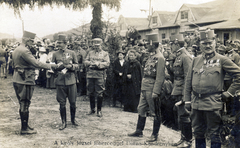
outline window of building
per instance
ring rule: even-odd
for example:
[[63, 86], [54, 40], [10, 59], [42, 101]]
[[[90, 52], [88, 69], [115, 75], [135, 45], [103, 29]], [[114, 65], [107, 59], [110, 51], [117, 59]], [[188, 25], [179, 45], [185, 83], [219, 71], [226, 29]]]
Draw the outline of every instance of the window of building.
[[152, 22], [153, 24], [157, 24], [157, 17], [155, 16], [156, 17], [152, 17]]
[[181, 19], [188, 19], [188, 11], [181, 11]]
[[165, 39], [166, 37], [164, 32], [162, 35], [162, 39]]

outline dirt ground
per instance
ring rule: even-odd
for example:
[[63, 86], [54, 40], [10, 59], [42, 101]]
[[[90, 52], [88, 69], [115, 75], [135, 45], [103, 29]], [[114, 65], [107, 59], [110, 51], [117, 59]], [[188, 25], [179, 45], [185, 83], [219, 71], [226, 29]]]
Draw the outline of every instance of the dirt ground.
[[67, 127], [64, 131], [57, 130], [61, 122], [58, 103], [56, 100], [56, 89], [46, 89], [36, 86], [30, 107], [30, 111], [29, 124], [37, 130], [37, 134], [33, 135], [20, 135], [19, 133], [20, 129], [19, 106], [12, 84], [12, 77], [9, 75], [7, 79], [0, 79], [0, 116], [1, 114], [0, 123], [0, 148], [12, 148], [16, 147], [21, 148], [57, 148], [68, 147], [72, 148], [77, 147], [88, 147], [86, 148], [104, 147], [109, 148], [114, 147], [125, 148], [129, 147], [142, 148], [158, 147], [159, 148], [172, 147], [170, 144], [179, 140], [180, 136], [180, 133], [161, 125], [158, 141], [153, 143], [146, 143], [145, 141], [147, 137], [151, 135], [152, 129], [152, 123], [153, 119], [147, 118], [146, 126], [144, 132], [144, 136], [140, 138], [127, 137], [127, 133], [135, 131], [138, 114], [134, 113], [124, 112], [120, 107], [114, 108], [109, 106], [105, 101], [102, 109], [103, 115], [102, 119], [95, 115], [89, 116], [85, 115], [89, 110], [89, 101], [82, 99], [85, 97], [77, 97], [77, 106], [76, 119], [80, 125], [76, 127], [72, 126], [70, 120], [69, 103], [67, 103]]

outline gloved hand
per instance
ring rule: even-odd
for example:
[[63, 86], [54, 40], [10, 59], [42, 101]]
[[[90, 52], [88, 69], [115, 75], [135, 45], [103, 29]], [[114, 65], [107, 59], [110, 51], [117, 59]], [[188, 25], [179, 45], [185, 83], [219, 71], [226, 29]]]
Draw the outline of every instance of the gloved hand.
[[181, 100], [179, 101], [176, 103], [175, 102], [175, 106], [179, 106], [182, 105], [183, 101]]
[[189, 111], [191, 111], [191, 102], [185, 102], [185, 108]]
[[222, 93], [222, 101], [224, 102], [228, 102], [231, 96], [227, 91], [226, 91]]

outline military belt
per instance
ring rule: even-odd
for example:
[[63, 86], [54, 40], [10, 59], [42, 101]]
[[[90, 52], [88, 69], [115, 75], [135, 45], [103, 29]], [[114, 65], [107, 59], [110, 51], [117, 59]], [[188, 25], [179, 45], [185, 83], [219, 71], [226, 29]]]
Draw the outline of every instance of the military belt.
[[211, 95], [217, 94], [221, 94], [222, 92], [222, 91], [210, 93], [202, 94], [196, 93], [198, 92], [193, 91], [193, 94], [198, 97], [201, 98], [207, 97]]
[[149, 78], [156, 79], [156, 76], [145, 75], [144, 78]]
[[184, 78], [185, 77], [177, 76], [173, 78], [175, 79], [173, 80], [183, 80]]

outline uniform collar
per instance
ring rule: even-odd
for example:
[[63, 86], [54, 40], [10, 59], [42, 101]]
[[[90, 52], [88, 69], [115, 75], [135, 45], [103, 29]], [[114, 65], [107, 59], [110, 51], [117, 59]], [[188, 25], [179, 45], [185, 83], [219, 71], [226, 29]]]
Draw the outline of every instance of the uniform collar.
[[215, 51], [209, 54], [207, 54], [203, 53], [203, 58], [207, 60], [208, 60], [212, 58], [216, 55]]

